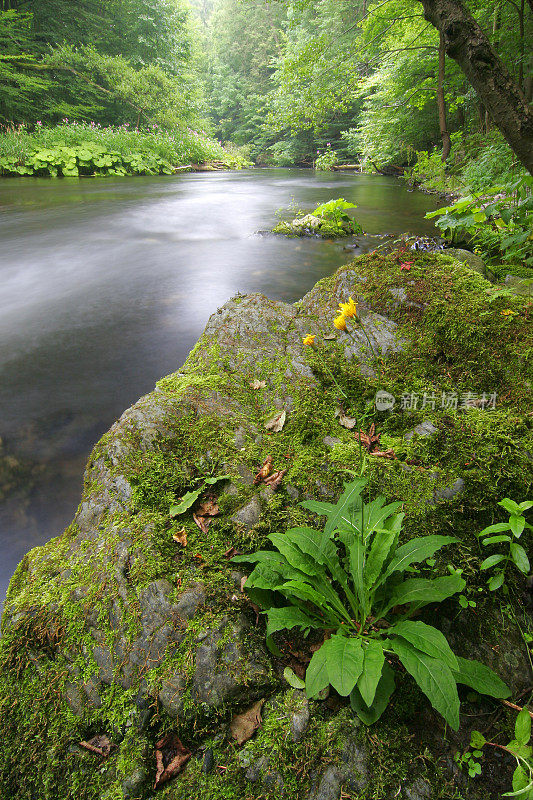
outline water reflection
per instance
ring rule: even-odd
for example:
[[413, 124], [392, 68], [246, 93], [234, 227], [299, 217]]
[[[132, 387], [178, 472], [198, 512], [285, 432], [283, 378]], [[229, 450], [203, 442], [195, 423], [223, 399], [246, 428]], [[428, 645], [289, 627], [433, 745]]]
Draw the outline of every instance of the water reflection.
[[[23, 487], [0, 507], [0, 595], [24, 551], [58, 533], [71, 518], [79, 497], [83, 459], [96, 439], [128, 405], [153, 387], [155, 380], [179, 367], [202, 330], [210, 314], [236, 292], [263, 291], [276, 300], [296, 301], [318, 280], [352, 257], [339, 243], [255, 235], [275, 224], [275, 210], [292, 202], [306, 208], [340, 195], [358, 204], [357, 218], [369, 233], [432, 232], [432, 226], [423, 219], [423, 213], [436, 205], [434, 200], [418, 193], [408, 193], [398, 181], [380, 176], [318, 175], [301, 170], [268, 170], [237, 173], [210, 173], [167, 177], [53, 181], [20, 179], [0, 181], [0, 276], [2, 283], [0, 307], [0, 436], [14, 454], [41, 464], [30, 493]], [[375, 244], [369, 236], [366, 247]]]

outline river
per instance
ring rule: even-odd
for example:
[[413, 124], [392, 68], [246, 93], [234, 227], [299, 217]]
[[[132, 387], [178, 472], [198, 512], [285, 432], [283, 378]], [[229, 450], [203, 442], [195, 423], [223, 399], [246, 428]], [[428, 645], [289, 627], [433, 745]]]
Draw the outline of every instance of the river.
[[275, 169], [189, 174], [182, 176], [51, 180], [47, 179], [0, 179], [0, 436], [6, 450], [17, 458], [31, 462], [32, 473], [0, 503], [0, 601], [17, 563], [28, 549], [60, 533], [71, 520], [80, 496], [84, 462], [93, 444], [129, 404], [151, 389], [158, 378], [179, 368], [201, 332], [210, 314], [236, 292], [264, 292], [274, 299], [296, 301], [319, 280], [354, 256], [344, 243], [257, 235], [276, 224], [275, 211], [294, 203], [306, 209], [340, 195], [359, 206], [355, 215], [367, 233], [356, 252], [375, 248], [378, 239], [373, 234], [410, 232], [418, 234], [435, 233], [431, 223], [423, 219], [424, 212], [437, 206], [436, 200], [418, 192], [408, 192], [400, 181], [387, 177]]

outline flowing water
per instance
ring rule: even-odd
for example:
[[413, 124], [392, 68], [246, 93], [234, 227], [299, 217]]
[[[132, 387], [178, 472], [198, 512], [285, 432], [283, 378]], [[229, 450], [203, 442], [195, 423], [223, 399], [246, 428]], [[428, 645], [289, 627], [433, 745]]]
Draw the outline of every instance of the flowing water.
[[295, 302], [319, 280], [353, 257], [354, 251], [338, 242], [256, 235], [276, 224], [275, 211], [292, 203], [308, 208], [339, 195], [359, 205], [355, 216], [369, 234], [355, 251], [374, 249], [378, 240], [373, 234], [410, 232], [424, 235], [435, 231], [423, 213], [436, 207], [436, 199], [408, 190], [396, 179], [377, 176], [314, 173], [302, 170], [277, 169], [173, 176], [82, 180], [0, 179], [0, 435], [4, 450], [31, 467], [31, 474], [5, 497], [0, 506], [0, 600], [18, 561], [28, 549], [60, 533], [72, 517], [79, 500], [84, 461], [93, 444], [127, 406], [152, 388], [158, 378], [179, 368], [214, 310], [237, 292], [261, 291], [276, 299]]

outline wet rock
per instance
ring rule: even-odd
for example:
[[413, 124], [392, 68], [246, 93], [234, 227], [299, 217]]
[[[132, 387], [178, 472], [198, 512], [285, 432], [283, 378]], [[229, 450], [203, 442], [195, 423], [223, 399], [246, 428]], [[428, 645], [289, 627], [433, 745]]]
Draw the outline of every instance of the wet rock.
[[199, 608], [205, 604], [205, 587], [201, 584], [197, 584], [181, 594], [176, 605], [176, 609], [179, 616], [189, 619], [193, 618]]
[[450, 248], [443, 251], [443, 255], [450, 256], [461, 263], [465, 263], [466, 266], [482, 275], [485, 275], [485, 264], [483, 260], [480, 256], [467, 250], [458, 248]]
[[338, 438], [330, 436], [326, 436], [323, 440], [324, 445], [329, 448], [333, 448], [336, 444], [342, 443], [342, 440]]
[[193, 699], [212, 707], [218, 707], [229, 701], [237, 702], [244, 699], [249, 699], [267, 687], [271, 681], [271, 671], [269, 659], [263, 647], [253, 641], [249, 623], [242, 614], [233, 621], [225, 616], [216, 630], [212, 631], [205, 637], [196, 651], [194, 676], [192, 682], [191, 695]]
[[183, 696], [186, 689], [186, 681], [180, 674], [176, 674], [163, 682], [163, 685], [158, 695], [159, 701], [163, 709], [171, 716], [176, 718], [181, 714]]
[[363, 792], [370, 780], [370, 758], [366, 748], [348, 735], [340, 745], [339, 749], [331, 754], [331, 760], [335, 762], [328, 766], [319, 779], [317, 785], [308, 796], [308, 800], [339, 800], [342, 788], [352, 792]]
[[65, 699], [72, 712], [77, 716], [83, 716], [86, 704], [86, 697], [78, 685], [73, 683], [67, 683], [65, 686]]
[[290, 726], [291, 737], [293, 742], [299, 742], [304, 736], [308, 727], [310, 719], [309, 703], [303, 692], [295, 692], [295, 709], [291, 717]]
[[455, 481], [452, 485], [443, 489], [437, 490], [434, 495], [434, 501], [441, 500], [451, 500], [459, 494], [464, 490], [465, 483], [463, 479], [459, 477]]
[[232, 516], [231, 521], [244, 526], [247, 530], [251, 530], [255, 524], [256, 525], [260, 518], [262, 509], [261, 508], [261, 504], [258, 498], [254, 497], [250, 502], [240, 509]]
[[423, 438], [432, 435], [438, 431], [437, 427], [429, 420], [423, 420], [419, 425], [404, 434], [404, 439], [408, 441], [412, 439], [415, 434]]
[[207, 748], [204, 753], [202, 761], [202, 772], [205, 774], [209, 774], [213, 769], [215, 765], [215, 761], [213, 751], [211, 748]]

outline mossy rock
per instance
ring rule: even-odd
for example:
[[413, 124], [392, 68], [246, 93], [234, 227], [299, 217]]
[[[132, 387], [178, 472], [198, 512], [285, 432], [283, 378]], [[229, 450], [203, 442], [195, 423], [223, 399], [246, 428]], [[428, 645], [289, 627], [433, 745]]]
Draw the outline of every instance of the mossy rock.
[[363, 228], [354, 220], [343, 220], [338, 223], [334, 220], [329, 218], [316, 216], [311, 213], [304, 216], [294, 218], [292, 221], [283, 221], [274, 227], [272, 232], [294, 237], [315, 236], [323, 238], [342, 238], [344, 237], [363, 234]]
[[[408, 677], [403, 675], [389, 710], [369, 732], [358, 724], [341, 699], [305, 704], [282, 682], [283, 665], [271, 659], [264, 646], [264, 627], [240, 590], [242, 575], [229, 560], [232, 549], [250, 551], [265, 545], [269, 533], [317, 521], [296, 502], [307, 497], [334, 499], [361, 462], [355, 434], [339, 424], [339, 404], [348, 417], [370, 411], [383, 445], [396, 451], [395, 460], [368, 457], [369, 487], [405, 504], [405, 538], [431, 533], [454, 533], [461, 542], [429, 568], [433, 574], [447, 574], [448, 564], [463, 569], [469, 599], [475, 599], [484, 625], [475, 624], [476, 608], [463, 609], [452, 599], [442, 611], [442, 625], [465, 657], [500, 647], [496, 668], [517, 692], [530, 684], [528, 655], [521, 631], [527, 634], [531, 618], [520, 601], [526, 588], [519, 576], [509, 574], [508, 596], [487, 593], [476, 533], [504, 516], [496, 504], [504, 495], [523, 501], [531, 490], [533, 442], [531, 408], [532, 334], [526, 303], [519, 298], [490, 300], [490, 283], [447, 255], [412, 253], [410, 270], [401, 269], [404, 255], [364, 255], [319, 283], [296, 305], [274, 302], [259, 294], [233, 298], [214, 314], [181, 371], [160, 380], [155, 390], [128, 409], [96, 446], [87, 465], [82, 499], [73, 523], [59, 537], [27, 554], [12, 579], [4, 613], [0, 646], [0, 704], [3, 727], [0, 761], [0, 796], [28, 800], [114, 800], [151, 797], [155, 771], [155, 742], [172, 729], [194, 753], [185, 770], [157, 795], [178, 800], [200, 797], [222, 800], [250, 797], [320, 800], [338, 798], [341, 786], [360, 800], [421, 797], [429, 785], [433, 800], [446, 800], [463, 790], [464, 778], [453, 768], [452, 747], [465, 748], [477, 715], [494, 713], [492, 702], [468, 706], [459, 734], [449, 734]], [[191, 511], [173, 521], [168, 508], [209, 476], [231, 476], [215, 485], [219, 509], [206, 534], [195, 523]], [[227, 724], [234, 712], [267, 698], [263, 728], [244, 748], [246, 757], [228, 741]], [[509, 787], [510, 766], [468, 785], [468, 798], [495, 800]], [[351, 296], [358, 300], [358, 320], [348, 332], [335, 332], [332, 323], [338, 304]], [[267, 456], [285, 476], [277, 491], [254, 483], [254, 476]], [[95, 735], [106, 735], [118, 748], [104, 761], [78, 746]], [[371, 410], [378, 389], [398, 398], [394, 410]], [[481, 393], [498, 396], [493, 409], [467, 403]], [[287, 417], [283, 429], [273, 434], [264, 424], [284, 410]], [[441, 407], [441, 395], [456, 392], [459, 408]], [[426, 394], [423, 408], [401, 400]], [[494, 727], [507, 735], [510, 722], [504, 716]], [[314, 347], [301, 342], [308, 333], [316, 335]], [[172, 537], [184, 528], [186, 547]], [[511, 305], [516, 316], [500, 314]]]

